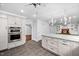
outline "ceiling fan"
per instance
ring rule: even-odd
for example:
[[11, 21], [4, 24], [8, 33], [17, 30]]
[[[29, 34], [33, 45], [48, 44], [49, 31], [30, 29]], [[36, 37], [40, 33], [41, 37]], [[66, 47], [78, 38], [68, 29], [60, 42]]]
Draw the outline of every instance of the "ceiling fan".
[[33, 5], [35, 8], [40, 5], [42, 4], [40, 3], [32, 3], [28, 5]]
[[[43, 5], [44, 6], [44, 4], [41, 3], [30, 3], [30, 4], [27, 4], [27, 5], [31, 5], [34, 6], [36, 8], [37, 6]], [[26, 6], [26, 5], [25, 6]]]

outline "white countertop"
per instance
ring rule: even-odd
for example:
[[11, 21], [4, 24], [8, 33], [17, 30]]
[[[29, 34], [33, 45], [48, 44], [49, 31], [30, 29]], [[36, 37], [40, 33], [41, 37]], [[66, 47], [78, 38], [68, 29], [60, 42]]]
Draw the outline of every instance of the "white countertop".
[[71, 35], [59, 34], [43, 34], [42, 36], [52, 37], [56, 38], [55, 37], [57, 38], [69, 40], [77, 42], [79, 42], [79, 36]]

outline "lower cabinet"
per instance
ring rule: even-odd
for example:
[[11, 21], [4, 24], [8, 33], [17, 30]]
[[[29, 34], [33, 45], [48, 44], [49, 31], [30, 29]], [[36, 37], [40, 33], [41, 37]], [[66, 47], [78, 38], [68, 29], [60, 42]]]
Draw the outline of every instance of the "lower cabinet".
[[48, 49], [47, 44], [47, 38], [46, 37], [42, 37], [43, 41], [42, 39], [42, 47], [46, 48], [47, 49]]
[[62, 55], [64, 55], [69, 56], [67, 55], [72, 55], [71, 50], [72, 49], [70, 45], [68, 43], [70, 42], [62, 40], [57, 40], [59, 41], [58, 46], [59, 53], [57, 54]]
[[19, 41], [8, 43], [8, 49], [9, 49], [20, 46], [24, 44], [25, 42], [24, 43], [25, 39], [24, 41], [22, 40]]
[[53, 52], [58, 53], [58, 43], [57, 39], [53, 39], [53, 41], [51, 38], [47, 40], [47, 46], [49, 50]]
[[75, 42], [63, 39], [60, 39], [48, 37], [43, 37], [42, 44], [43, 47], [52, 52], [62, 56], [76, 56], [74, 55], [78, 56], [79, 54], [79, 43], [77, 42]]

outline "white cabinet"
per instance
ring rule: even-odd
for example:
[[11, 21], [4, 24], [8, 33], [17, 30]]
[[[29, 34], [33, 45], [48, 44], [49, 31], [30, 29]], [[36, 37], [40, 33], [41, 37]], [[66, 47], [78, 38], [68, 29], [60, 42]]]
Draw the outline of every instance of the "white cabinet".
[[0, 16], [0, 50], [2, 50], [7, 49], [8, 39], [8, 34], [7, 31], [8, 33], [7, 28], [7, 18], [1, 18]]
[[13, 16], [8, 16], [8, 26], [15, 26], [16, 22], [15, 20], [17, 19]]
[[59, 39], [58, 42], [59, 42], [58, 46], [60, 47], [58, 47], [59, 53], [57, 54], [62, 55], [67, 55], [65, 56], [69, 55], [72, 55], [72, 48], [70, 42], [71, 41], [67, 41], [65, 40]]
[[79, 42], [71, 42], [70, 44], [71, 46], [72, 56], [79, 56]]
[[49, 38], [47, 41], [47, 46], [49, 50], [55, 53], [58, 53], [58, 40], [56, 39]]
[[16, 26], [21, 27], [22, 21], [22, 19], [18, 17], [12, 16], [8, 16], [8, 26]]
[[9, 43], [8, 44], [8, 49], [16, 47], [24, 44], [26, 42], [23, 42], [22, 40], [20, 41]]
[[19, 26], [19, 28], [22, 24], [22, 20], [24, 19], [17, 17], [16, 18], [15, 22], [16, 26]]
[[[15, 22], [16, 21], [15, 27], [16, 26], [20, 26], [21, 28], [21, 40], [20, 41], [8, 43], [8, 49], [22, 45], [26, 42], [26, 35], [25, 37], [26, 30], [25, 26], [26, 22], [26, 20], [21, 18], [19, 19], [20, 18], [16, 18]], [[14, 25], [13, 24], [13, 26], [14, 26]]]
[[43, 37], [42, 44], [43, 47], [51, 51], [51, 52], [58, 53], [58, 40], [57, 39], [53, 39], [48, 37]]
[[[25, 30], [26, 32], [25, 28], [26, 30], [25, 26], [26, 22], [24, 18], [22, 18], [14, 16], [7, 15], [6, 17], [0, 15], [0, 50], [8, 49], [11, 48], [19, 46], [24, 44], [26, 42], [25, 38], [26, 40], [25, 33], [26, 33]], [[8, 27], [13, 27], [11, 26], [16, 27], [21, 27], [21, 39], [23, 40], [16, 42], [8, 43]]]
[[47, 38], [46, 40], [44, 36], [42, 39], [44, 39], [42, 41], [42, 45], [43, 47], [48, 49], [47, 46]]
[[78, 55], [79, 57], [79, 50], [78, 52], [79, 48], [79, 43], [77, 42], [72, 41], [63, 39], [56, 38], [46, 37], [48, 36], [43, 36], [42, 45], [42, 46], [50, 51], [55, 53], [59, 55], [66, 56], [72, 56], [76, 55], [77, 56]]

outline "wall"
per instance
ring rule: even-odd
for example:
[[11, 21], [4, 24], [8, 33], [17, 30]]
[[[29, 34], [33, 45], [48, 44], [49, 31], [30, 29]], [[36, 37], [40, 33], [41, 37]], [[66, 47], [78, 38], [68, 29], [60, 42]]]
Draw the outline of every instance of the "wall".
[[37, 20], [34, 20], [32, 26], [32, 40], [38, 41], [37, 40]]
[[48, 34], [50, 31], [48, 22], [44, 20], [35, 20], [33, 23], [33, 32], [32, 30], [33, 34], [33, 38], [32, 36], [33, 40], [37, 41], [41, 40], [41, 35], [44, 34]]
[[40, 40], [41, 40], [41, 35], [44, 34], [48, 34], [50, 31], [49, 25], [48, 21], [42, 20], [38, 20], [37, 23], [37, 39]]

